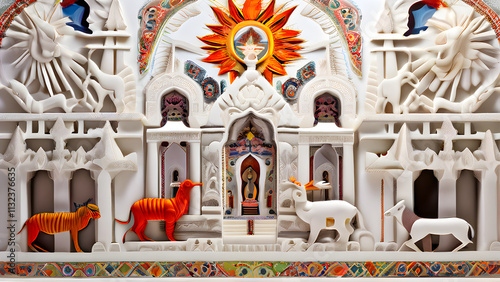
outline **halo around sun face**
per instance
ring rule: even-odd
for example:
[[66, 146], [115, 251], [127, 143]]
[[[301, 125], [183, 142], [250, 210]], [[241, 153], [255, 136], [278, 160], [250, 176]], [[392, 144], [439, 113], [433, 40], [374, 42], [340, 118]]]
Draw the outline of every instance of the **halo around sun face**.
[[274, 51], [274, 41], [272, 33], [268, 27], [256, 21], [244, 21], [235, 26], [231, 32], [228, 46], [231, 55], [236, 58], [239, 62], [244, 63], [244, 58], [250, 53], [255, 53], [257, 57], [257, 63], [260, 63], [266, 60]]
[[283, 28], [296, 7], [284, 10], [282, 6], [275, 12], [275, 0], [271, 0], [267, 6], [262, 10], [262, 0], [246, 0], [241, 10], [232, 0], [228, 0], [228, 13], [217, 7], [211, 7], [217, 19], [221, 25], [207, 25], [207, 27], [215, 33], [198, 38], [209, 46], [201, 47], [211, 54], [201, 61], [220, 65], [219, 75], [229, 73], [231, 82], [245, 70], [244, 59], [248, 54], [253, 53], [257, 56], [257, 69], [271, 82], [274, 75], [286, 75], [285, 64], [302, 57], [297, 51], [301, 50], [302, 39], [296, 38], [301, 32]]

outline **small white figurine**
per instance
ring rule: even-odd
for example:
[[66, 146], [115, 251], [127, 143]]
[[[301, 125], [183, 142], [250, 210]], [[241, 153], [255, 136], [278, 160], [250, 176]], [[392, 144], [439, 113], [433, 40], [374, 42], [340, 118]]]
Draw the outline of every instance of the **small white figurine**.
[[[428, 247], [431, 243], [429, 235], [444, 235], [451, 234], [462, 243], [451, 252], [456, 252], [472, 242], [471, 240], [474, 236], [474, 232], [472, 226], [465, 220], [458, 218], [421, 218], [404, 206], [404, 200], [400, 200], [396, 205], [385, 212], [385, 216], [394, 216], [397, 221], [410, 233], [411, 239], [403, 243], [400, 249], [405, 245], [418, 252], [422, 251], [414, 244], [420, 240], [424, 240], [424, 251], [432, 251]], [[469, 239], [469, 230], [470, 228], [471, 235]]]
[[298, 189], [293, 192], [293, 198], [295, 202], [295, 208], [298, 217], [304, 221], [310, 224], [310, 235], [308, 241], [309, 244], [313, 244], [316, 240], [321, 229], [335, 230], [339, 233], [339, 237], [336, 243], [347, 245], [350, 235], [354, 232], [354, 228], [351, 226], [351, 222], [357, 214], [358, 226], [364, 230], [364, 226], [361, 215], [356, 207], [345, 201], [341, 200], [333, 200], [313, 202], [308, 201], [305, 189], [303, 187], [296, 185]]

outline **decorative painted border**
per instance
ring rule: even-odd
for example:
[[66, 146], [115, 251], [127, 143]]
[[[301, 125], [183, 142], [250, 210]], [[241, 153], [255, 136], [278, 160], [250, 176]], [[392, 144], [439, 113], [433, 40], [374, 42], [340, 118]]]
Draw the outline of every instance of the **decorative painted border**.
[[151, 56], [154, 51], [155, 45], [159, 42], [159, 38], [164, 27], [169, 20], [179, 11], [186, 6], [196, 1], [197, 0], [179, 0], [175, 1], [163, 0], [150, 0], [139, 13], [140, 25], [139, 31], [138, 56], [139, 70], [141, 75], [148, 70]]
[[354, 72], [357, 76], [361, 77], [362, 69], [362, 39], [360, 27], [362, 18], [360, 10], [352, 0], [310, 0], [308, 1], [324, 12], [339, 29], [339, 34], [348, 48], [350, 62]]
[[462, 0], [462, 1], [471, 6], [480, 14], [484, 16], [490, 23], [492, 27], [492, 28], [495, 32], [497, 37], [500, 41], [500, 18], [498, 14], [492, 9], [482, 0]]
[[0, 17], [0, 47], [5, 32], [10, 25], [15, 16], [19, 15], [27, 6], [36, 1], [37, 0], [16, 0]]
[[471, 277], [500, 275], [500, 261], [474, 261], [440, 262], [411, 261], [395, 262], [260, 262], [196, 262], [106, 262], [84, 263], [16, 263], [16, 269], [17, 275], [10, 275], [8, 262], [0, 262], [0, 277], [16, 276], [21, 277], [251, 277], [255, 278], [268, 277], [403, 277]]

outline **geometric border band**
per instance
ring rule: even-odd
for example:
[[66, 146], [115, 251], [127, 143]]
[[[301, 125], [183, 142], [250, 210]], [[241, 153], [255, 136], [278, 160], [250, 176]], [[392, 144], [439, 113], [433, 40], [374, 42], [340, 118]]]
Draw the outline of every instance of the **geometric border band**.
[[500, 261], [470, 261], [436, 262], [416, 261], [398, 262], [259, 262], [232, 262], [228, 261], [220, 262], [153, 262], [99, 262], [89, 263], [85, 262], [71, 263], [58, 262], [54, 263], [16, 263], [16, 274], [12, 275], [8, 262], [0, 262], [0, 277], [120, 277], [251, 277], [255, 278], [268, 277], [399, 277], [488, 277], [500, 275]]

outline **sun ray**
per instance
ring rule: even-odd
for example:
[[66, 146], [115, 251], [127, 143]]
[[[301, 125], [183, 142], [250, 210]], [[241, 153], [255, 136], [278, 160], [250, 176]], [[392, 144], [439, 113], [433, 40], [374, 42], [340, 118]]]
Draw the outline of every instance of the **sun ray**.
[[44, 85], [43, 80], [42, 72], [41, 68], [41, 64], [39, 62], [37, 65], [37, 77], [41, 87], [42, 86]]
[[71, 85], [70, 87], [69, 83], [65, 77], [63, 72], [59, 64], [56, 60], [53, 60], [53, 64], [55, 68], [57, 73], [60, 78], [63, 85], [66, 90], [70, 89], [71, 91]]
[[289, 18], [295, 9], [297, 7], [295, 6], [279, 14], [275, 17], [272, 20], [270, 26], [272, 32], [276, 32], [280, 30], [287, 22]]
[[50, 84], [50, 79], [47, 72], [46, 65], [44, 64], [40, 64], [40, 68], [41, 66], [45, 87], [46, 87], [48, 91], [50, 96], [52, 96], [54, 95], [51, 83]]
[[245, 19], [244, 15], [241, 9], [238, 8], [236, 4], [232, 1], [228, 1], [228, 9], [231, 17], [232, 17], [238, 21], [239, 22], [244, 21]]
[[[243, 6], [242, 12], [246, 20], [255, 20], [258, 16], [262, 8], [262, 4], [261, 0], [246, 0]], [[227, 1], [230, 2], [232, 1]]]
[[45, 64], [45, 68], [47, 69], [50, 79], [50, 80], [53, 85], [56, 92], [59, 93], [61, 92], [61, 89], [56, 77], [53, 69], [50, 63], [50, 62], [46, 63]]
[[29, 50], [25, 50], [13, 63], [14, 65], [18, 66], [23, 64], [29, 56], [28, 57], [29, 53]]

